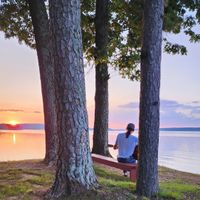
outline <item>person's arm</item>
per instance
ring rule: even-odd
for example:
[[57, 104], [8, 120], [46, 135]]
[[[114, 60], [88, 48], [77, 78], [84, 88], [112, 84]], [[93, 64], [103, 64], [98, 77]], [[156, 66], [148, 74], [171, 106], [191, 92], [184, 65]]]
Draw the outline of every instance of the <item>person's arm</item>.
[[114, 146], [113, 147], [114, 149], [118, 149], [118, 135]]
[[138, 138], [136, 136], [136, 145], [138, 145]]
[[138, 160], [139, 156], [138, 143], [138, 139], [136, 136], [135, 145], [135, 146], [133, 154], [133, 158], [136, 160]]

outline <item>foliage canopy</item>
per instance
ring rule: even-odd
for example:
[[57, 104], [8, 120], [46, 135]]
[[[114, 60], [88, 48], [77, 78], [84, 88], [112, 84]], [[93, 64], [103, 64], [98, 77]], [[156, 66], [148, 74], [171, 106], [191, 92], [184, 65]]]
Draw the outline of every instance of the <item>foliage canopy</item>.
[[[109, 18], [109, 36], [108, 53], [108, 57], [104, 58], [104, 57], [99, 58], [96, 62], [106, 62], [111, 66], [118, 70], [122, 77], [127, 77], [133, 80], [139, 80], [140, 74], [139, 65], [140, 61], [143, 12], [143, 2], [139, 0], [127, 0], [123, 1], [119, 0], [110, 0], [109, 5], [109, 9], [110, 13]], [[165, 0], [165, 9], [163, 31], [169, 33], [178, 34], [182, 32], [188, 36], [191, 42], [196, 42], [200, 41], [200, 35], [197, 31], [196, 27], [200, 22], [200, 0], [180, 0], [176, 1], [172, 0]], [[0, 31], [4, 32], [6, 38], [16, 37], [20, 43], [23, 42], [32, 48], [35, 48], [35, 43], [32, 24], [26, 0], [3, 0], [0, 6]], [[84, 54], [87, 61], [94, 61], [95, 55], [95, 8], [96, 0], [82, 0], [82, 29]], [[178, 54], [187, 55], [187, 48], [182, 44], [173, 43], [169, 41], [167, 37], [163, 38], [164, 43], [163, 47], [165, 52], [173, 54]], [[48, 0], [46, 3], [48, 11]]]

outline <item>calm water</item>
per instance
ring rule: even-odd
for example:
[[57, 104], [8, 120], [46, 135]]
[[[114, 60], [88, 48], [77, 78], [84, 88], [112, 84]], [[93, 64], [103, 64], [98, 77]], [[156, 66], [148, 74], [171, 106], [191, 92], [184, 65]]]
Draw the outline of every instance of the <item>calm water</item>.
[[[159, 154], [159, 164], [163, 166], [169, 167], [175, 169], [188, 172], [196, 173], [200, 174], [200, 132], [194, 132], [172, 131], [161, 131], [160, 135]], [[0, 132], [0, 161], [32, 159], [43, 158], [44, 156], [44, 133], [36, 131], [11, 131], [7, 132]], [[118, 132], [112, 131], [109, 134], [109, 143], [113, 144], [115, 142], [116, 136]], [[110, 147], [111, 154], [116, 158], [117, 152]], [[90, 141], [92, 144], [92, 134], [90, 134]]]

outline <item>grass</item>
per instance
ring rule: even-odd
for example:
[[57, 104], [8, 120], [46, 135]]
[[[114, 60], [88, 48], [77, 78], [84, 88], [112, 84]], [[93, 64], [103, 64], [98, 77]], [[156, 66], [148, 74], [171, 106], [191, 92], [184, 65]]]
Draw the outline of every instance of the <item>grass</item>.
[[31, 192], [32, 192], [32, 185], [30, 183], [24, 182], [18, 182], [18, 183], [7, 185], [0, 185], [0, 199], [5, 199], [6, 197], [15, 196], [19, 196], [23, 197], [22, 196], [27, 194]]
[[[24, 160], [23, 163], [19, 162], [0, 163], [0, 199], [4, 200], [9, 199], [40, 200], [43, 199], [45, 194], [47, 190], [52, 184], [54, 177], [54, 170], [43, 165], [37, 161], [32, 161], [35, 167], [32, 167], [32, 165]], [[136, 187], [135, 183], [130, 182], [128, 178], [122, 176], [120, 171], [114, 171], [107, 168], [106, 169], [99, 165], [95, 164], [94, 168], [97, 176], [100, 187], [91, 191], [86, 192], [83, 194], [72, 196], [67, 200], [100, 200], [104, 199], [111, 200], [132, 200], [137, 199], [135, 192], [136, 192]], [[160, 168], [160, 190], [157, 197], [154, 198], [160, 200], [165, 200], [169, 199], [173, 200], [183, 200], [185, 199], [196, 200], [200, 199], [200, 176], [196, 175], [191, 175], [187, 173], [183, 174], [183, 173], [165, 168]], [[194, 177], [190, 181], [186, 181], [188, 180], [183, 178]]]
[[9, 169], [11, 170], [6, 170], [5, 173], [1, 173], [0, 180], [13, 180], [21, 178], [21, 170], [19, 169]]
[[163, 182], [160, 186], [159, 196], [164, 198], [168, 198], [178, 200], [187, 199], [188, 195], [189, 196], [195, 199], [200, 199], [200, 187], [197, 185], [190, 184], [184, 183], [183, 184], [180, 180], [176, 180], [176, 181], [164, 183]]

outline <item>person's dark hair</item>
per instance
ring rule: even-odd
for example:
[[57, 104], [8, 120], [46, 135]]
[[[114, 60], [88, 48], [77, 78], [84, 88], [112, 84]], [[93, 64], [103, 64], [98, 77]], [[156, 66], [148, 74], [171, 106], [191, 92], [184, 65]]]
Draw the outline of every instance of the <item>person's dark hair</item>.
[[128, 124], [126, 130], [127, 128], [126, 137], [127, 139], [130, 135], [132, 130], [133, 132], [135, 129], [135, 125], [132, 123], [130, 123]]
[[129, 131], [127, 131], [126, 134], [126, 138], [128, 138], [130, 136], [131, 132]]

